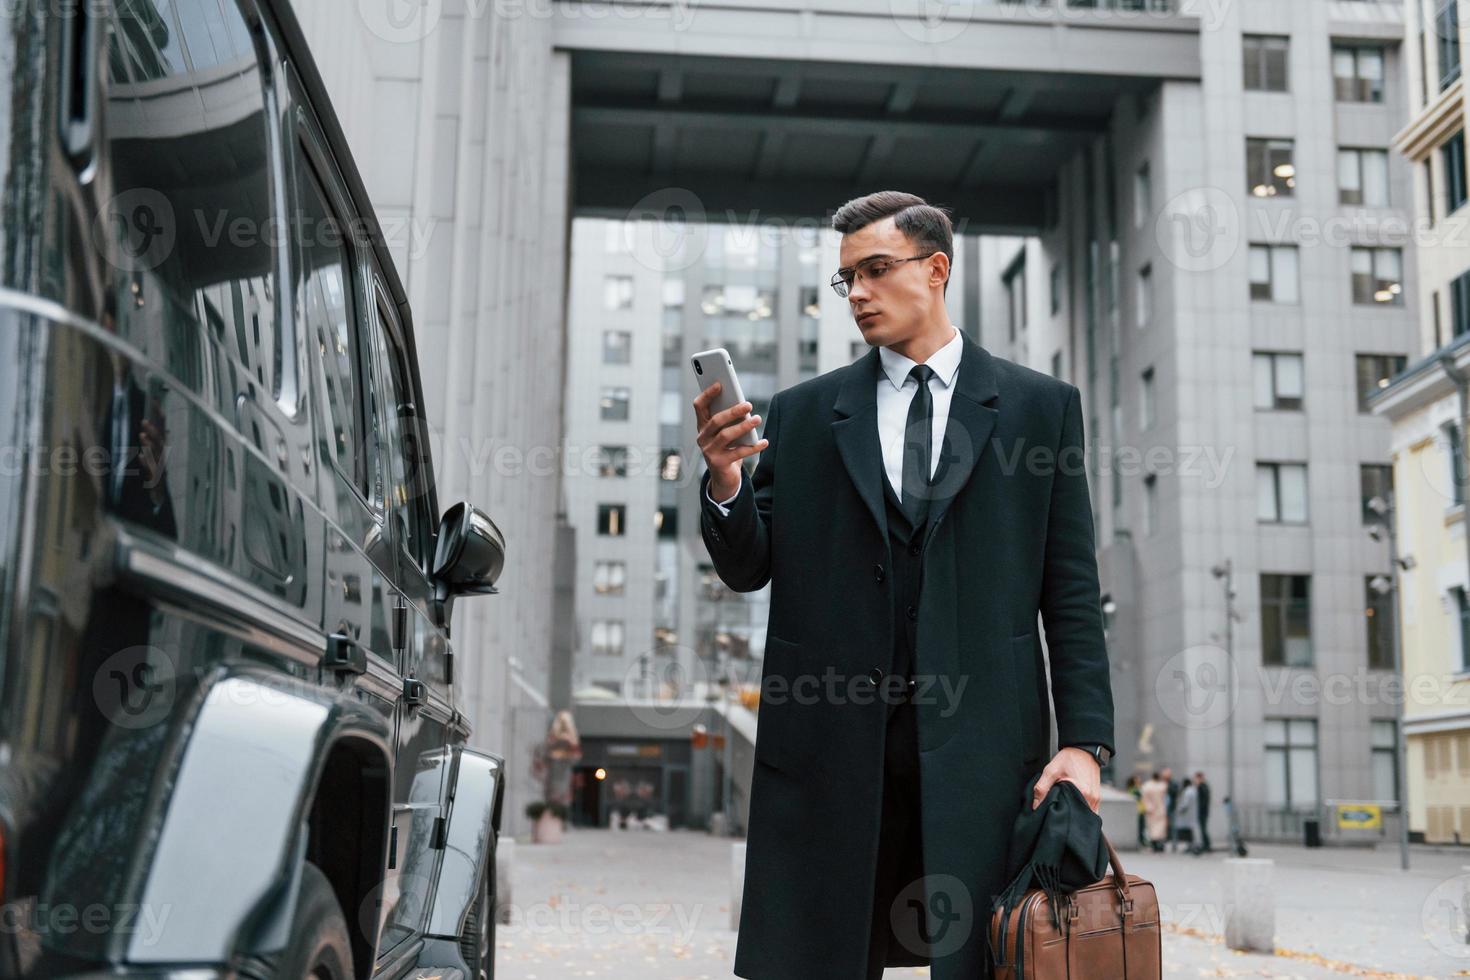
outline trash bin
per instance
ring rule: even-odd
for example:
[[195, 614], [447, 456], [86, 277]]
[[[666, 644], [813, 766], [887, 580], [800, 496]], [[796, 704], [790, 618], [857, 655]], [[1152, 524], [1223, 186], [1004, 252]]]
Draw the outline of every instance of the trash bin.
[[1320, 820], [1316, 818], [1308, 818], [1303, 821], [1304, 837], [1304, 845], [1309, 848], [1318, 848], [1322, 846], [1322, 841], [1320, 827]]

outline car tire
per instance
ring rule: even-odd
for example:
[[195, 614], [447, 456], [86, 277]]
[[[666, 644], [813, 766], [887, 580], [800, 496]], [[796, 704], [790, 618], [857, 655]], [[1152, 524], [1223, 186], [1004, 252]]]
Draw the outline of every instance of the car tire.
[[272, 976], [280, 980], [350, 980], [354, 977], [352, 952], [345, 918], [330, 881], [318, 867], [309, 862], [304, 862], [292, 930], [286, 947], [279, 953], [259, 960], [264, 976]]
[[483, 883], [476, 900], [467, 913], [459, 943], [461, 956], [469, 970], [468, 980], [493, 980], [495, 969], [494, 961], [496, 944], [495, 873], [495, 851], [493, 845], [487, 857]]

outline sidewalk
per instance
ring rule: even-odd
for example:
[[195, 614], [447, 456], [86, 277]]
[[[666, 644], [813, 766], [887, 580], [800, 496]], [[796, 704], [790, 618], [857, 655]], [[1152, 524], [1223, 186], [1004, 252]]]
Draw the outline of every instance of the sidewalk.
[[[498, 925], [497, 977], [503, 980], [560, 980], [571, 977], [600, 977], [621, 980], [722, 980], [731, 976], [736, 934], [728, 928], [730, 841], [694, 831], [654, 832], [569, 829], [562, 843], [548, 846], [517, 841], [510, 923]], [[1445, 936], [1425, 932], [1420, 915], [1439, 885], [1462, 874], [1470, 855], [1415, 851], [1408, 874], [1399, 871], [1396, 849], [1374, 851], [1251, 845], [1251, 856], [1276, 860], [1278, 956], [1236, 954], [1224, 948], [1219, 888], [1225, 855], [1122, 853], [1124, 868], [1156, 882], [1164, 905], [1164, 976], [1327, 978], [1403, 975], [1438, 978], [1470, 975], [1470, 948], [1459, 947], [1464, 956], [1452, 956]], [[887, 978], [927, 976], [927, 969], [887, 970]]]
[[[1381, 846], [1375, 849], [1329, 847], [1310, 849], [1298, 846], [1250, 843], [1248, 857], [1273, 859], [1276, 902], [1276, 947], [1387, 972], [1397, 971], [1416, 976], [1470, 976], [1470, 945], [1455, 945], [1448, 927], [1447, 909], [1441, 902], [1470, 888], [1470, 850], [1411, 848], [1409, 872], [1400, 871], [1397, 845]], [[1220, 903], [1227, 855], [1220, 851], [1195, 858], [1182, 851], [1172, 854], [1119, 854], [1126, 869], [1155, 881], [1165, 906], [1164, 920], [1175, 927], [1218, 936], [1224, 933], [1224, 910]], [[1425, 923], [1426, 904], [1432, 912], [1428, 929]]]

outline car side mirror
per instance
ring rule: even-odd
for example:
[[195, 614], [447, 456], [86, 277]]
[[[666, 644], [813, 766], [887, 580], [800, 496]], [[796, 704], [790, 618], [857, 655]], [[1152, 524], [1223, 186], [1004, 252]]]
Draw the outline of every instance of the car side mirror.
[[449, 630], [454, 598], [460, 595], [497, 594], [495, 583], [503, 569], [505, 554], [504, 536], [486, 514], [464, 501], [448, 508], [440, 524], [433, 568], [435, 618], [439, 627]]

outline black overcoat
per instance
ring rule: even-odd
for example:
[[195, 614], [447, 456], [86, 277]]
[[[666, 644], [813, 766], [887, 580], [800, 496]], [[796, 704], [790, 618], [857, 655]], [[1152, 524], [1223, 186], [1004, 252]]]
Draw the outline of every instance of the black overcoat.
[[[986, 975], [984, 933], [992, 896], [1004, 889], [1005, 848], [1029, 777], [1048, 762], [1053, 699], [1059, 744], [1098, 743], [1113, 748], [1113, 704], [1103, 631], [1091, 504], [1083, 461], [1084, 425], [1078, 388], [996, 356], [965, 335], [933, 491], [915, 650], [924, 877], [934, 980], [973, 980]], [[875, 414], [880, 355], [876, 347], [855, 362], [776, 393], [763, 422], [768, 444], [724, 517], [706, 497], [708, 470], [700, 481], [702, 537], [725, 585], [744, 593], [772, 584], [749, 815], [743, 897], [734, 973], [757, 980], [859, 980], [864, 976], [880, 815], [883, 748], [894, 634], [881, 453]]]

